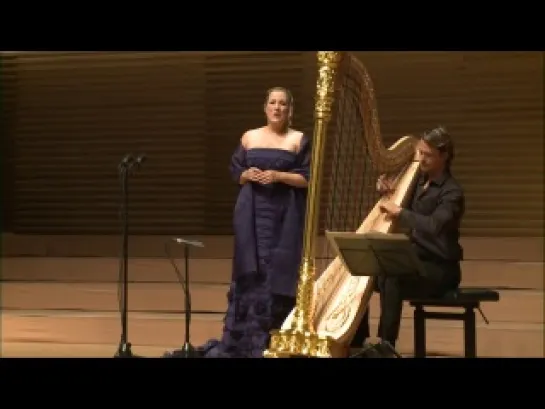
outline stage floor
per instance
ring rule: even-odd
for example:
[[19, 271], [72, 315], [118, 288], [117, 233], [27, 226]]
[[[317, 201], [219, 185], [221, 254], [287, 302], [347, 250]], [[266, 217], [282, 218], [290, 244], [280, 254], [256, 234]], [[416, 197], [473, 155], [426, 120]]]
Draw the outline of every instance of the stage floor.
[[[63, 297], [63, 303], [71, 302], [75, 307], [71, 309], [3, 309], [2, 314], [2, 356], [35, 357], [109, 357], [115, 353], [121, 332], [121, 323], [119, 313], [112, 311], [83, 311], [76, 306], [81, 304], [76, 291], [72, 290], [76, 298]], [[484, 307], [484, 311], [491, 323], [487, 325], [478, 316], [478, 356], [499, 357], [542, 357], [544, 327], [540, 317], [543, 313], [542, 292], [514, 292], [510, 294], [505, 290], [503, 299], [507, 306], [492, 305]], [[183, 312], [133, 312], [129, 313], [129, 340], [133, 345], [134, 353], [149, 357], [159, 357], [167, 350], [179, 348], [183, 344], [185, 323]], [[461, 356], [463, 338], [461, 324], [453, 322], [431, 322], [427, 328], [429, 354], [436, 356]], [[195, 346], [221, 334], [222, 313], [193, 313], [191, 327], [191, 341]], [[405, 356], [412, 356], [413, 332], [411, 309], [405, 307], [398, 349]], [[41, 297], [49, 298], [51, 284], [33, 285], [33, 303], [39, 303]], [[526, 322], [517, 322], [516, 317], [517, 311], [512, 306], [525, 306], [517, 309], [526, 316]], [[101, 295], [88, 288], [89, 292], [100, 301]], [[372, 311], [378, 311], [377, 299], [373, 299]], [[376, 329], [377, 317], [373, 316], [371, 320], [372, 326]], [[7, 286], [7, 293], [14, 291]], [[160, 291], [156, 298], [162, 299]], [[502, 315], [508, 319], [497, 319]]]
[[[121, 324], [117, 296], [117, 260], [96, 258], [22, 258], [2, 259], [2, 268], [1, 354], [5, 357], [111, 357], [116, 353], [121, 331]], [[501, 295], [500, 303], [483, 304], [483, 311], [491, 323], [487, 326], [481, 316], [477, 316], [477, 332], [478, 355], [485, 357], [544, 357], [543, 334], [543, 286], [542, 265], [518, 267], [512, 271], [504, 265], [500, 271], [495, 263], [494, 268], [500, 274], [490, 275], [491, 268], [482, 265], [472, 270], [465, 268], [470, 285], [477, 283], [498, 289]], [[181, 286], [176, 281], [157, 280], [162, 276], [172, 275], [168, 263], [163, 261], [159, 268], [156, 260], [136, 260], [132, 273], [141, 275], [138, 281], [130, 284], [129, 303], [129, 338], [135, 354], [150, 357], [160, 357], [165, 351], [180, 348], [185, 338], [184, 299]], [[229, 275], [229, 263], [225, 262], [223, 268], [210, 271], [204, 265], [219, 263], [215, 261], [204, 261], [201, 275], [195, 274], [191, 286], [193, 311], [191, 326], [191, 341], [195, 346], [221, 334]], [[430, 321], [427, 328], [428, 350], [430, 356], [457, 357], [463, 354], [462, 323]], [[405, 356], [412, 356], [413, 346], [412, 308], [405, 306], [398, 349]], [[379, 310], [378, 299], [374, 296], [370, 303], [372, 331], [376, 328]]]

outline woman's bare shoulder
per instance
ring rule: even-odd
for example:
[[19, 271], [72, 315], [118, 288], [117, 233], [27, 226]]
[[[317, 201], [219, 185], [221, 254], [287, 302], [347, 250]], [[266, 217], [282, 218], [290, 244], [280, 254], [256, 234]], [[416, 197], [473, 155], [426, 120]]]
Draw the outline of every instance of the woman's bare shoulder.
[[259, 128], [256, 128], [248, 130], [242, 135], [241, 140], [241, 145], [247, 148], [250, 143], [254, 140], [262, 135], [263, 131], [263, 127]]
[[302, 142], [304, 137], [304, 133], [298, 130], [294, 129], [290, 129], [288, 132], [287, 137], [289, 140], [291, 145], [295, 147], [297, 152], [298, 151], [299, 151], [302, 145]]

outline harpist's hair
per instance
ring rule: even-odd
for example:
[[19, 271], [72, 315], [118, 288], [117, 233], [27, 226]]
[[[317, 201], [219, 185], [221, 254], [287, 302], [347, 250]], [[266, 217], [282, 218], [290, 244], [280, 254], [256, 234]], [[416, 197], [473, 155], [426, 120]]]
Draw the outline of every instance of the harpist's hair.
[[445, 127], [440, 126], [426, 132], [422, 136], [422, 140], [432, 147], [443, 153], [447, 153], [448, 156], [446, 165], [448, 169], [449, 168], [455, 156], [454, 144], [453, 144], [451, 136], [448, 132]]

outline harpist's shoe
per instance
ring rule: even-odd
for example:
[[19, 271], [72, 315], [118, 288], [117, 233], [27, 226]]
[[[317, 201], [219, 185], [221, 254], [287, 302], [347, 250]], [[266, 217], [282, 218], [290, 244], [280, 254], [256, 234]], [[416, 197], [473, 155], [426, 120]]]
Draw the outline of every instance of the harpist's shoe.
[[382, 355], [379, 357], [386, 358], [402, 358], [400, 354], [398, 353], [393, 345], [387, 341], [381, 341], [381, 342], [375, 345], [375, 349], [379, 355]]
[[383, 357], [381, 352], [377, 349], [378, 344], [374, 344], [367, 342], [366, 342], [362, 345], [361, 349], [358, 349], [356, 353], [351, 355], [350, 358], [381, 358]]

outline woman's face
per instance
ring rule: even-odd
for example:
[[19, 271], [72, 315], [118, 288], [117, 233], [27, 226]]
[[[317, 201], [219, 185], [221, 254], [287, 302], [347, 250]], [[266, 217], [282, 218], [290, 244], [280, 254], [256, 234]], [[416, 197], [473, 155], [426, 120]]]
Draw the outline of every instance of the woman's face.
[[276, 90], [271, 92], [266, 103], [265, 108], [265, 112], [267, 120], [270, 124], [279, 124], [286, 123], [289, 119], [290, 112], [290, 108], [287, 95], [284, 91]]

